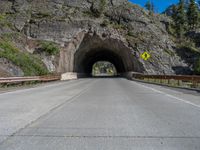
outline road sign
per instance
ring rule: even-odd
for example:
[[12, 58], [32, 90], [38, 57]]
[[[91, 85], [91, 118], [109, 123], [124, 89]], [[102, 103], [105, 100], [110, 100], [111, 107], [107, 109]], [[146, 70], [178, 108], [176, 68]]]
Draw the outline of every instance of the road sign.
[[145, 52], [141, 54], [141, 58], [146, 61], [152, 56], [147, 52]]

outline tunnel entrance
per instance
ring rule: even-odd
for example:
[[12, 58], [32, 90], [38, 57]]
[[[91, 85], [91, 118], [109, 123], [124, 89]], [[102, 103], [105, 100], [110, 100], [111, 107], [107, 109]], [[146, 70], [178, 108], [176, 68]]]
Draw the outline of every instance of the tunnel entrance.
[[116, 39], [108, 38], [104, 38], [96, 34], [85, 34], [83, 39], [80, 41], [80, 45], [77, 46], [79, 47], [75, 50], [73, 58], [74, 62], [72, 66], [73, 67], [73, 71], [71, 72], [75, 72], [81, 75], [92, 76], [94, 72], [94, 64], [97, 62], [107, 62], [111, 63], [114, 67], [115, 69], [114, 74], [116, 74], [120, 75], [126, 73], [130, 71], [140, 72], [142, 70], [141, 67], [140, 63], [132, 52], [130, 48], [121, 41]]
[[93, 65], [92, 72], [92, 76], [95, 77], [112, 77], [117, 76], [117, 71], [114, 65], [111, 63], [107, 61], [99, 61], [94, 64]]
[[74, 65], [76, 66], [76, 72], [81, 73], [88, 74], [86, 75], [91, 76], [93, 72], [93, 65], [97, 62], [109, 62], [115, 66], [116, 72], [121, 73], [126, 72], [125, 66], [123, 62], [122, 58], [113, 52], [109, 50], [100, 48], [99, 49], [95, 49], [91, 50], [83, 56], [78, 58], [76, 62], [78, 64]]

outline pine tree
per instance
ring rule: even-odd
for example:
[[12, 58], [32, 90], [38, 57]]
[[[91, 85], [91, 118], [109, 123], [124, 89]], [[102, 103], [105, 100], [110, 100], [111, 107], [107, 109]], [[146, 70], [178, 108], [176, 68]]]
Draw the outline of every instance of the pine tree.
[[190, 0], [190, 1], [187, 12], [188, 26], [189, 24], [190, 29], [195, 29], [198, 25], [199, 17], [199, 13], [197, 3], [196, 5], [195, 0]]
[[155, 8], [154, 3], [149, 0], [148, 0], [145, 5], [145, 8], [151, 13], [149, 14], [153, 14], [155, 10]]
[[186, 19], [185, 6], [184, 0], [180, 0], [180, 1], [176, 9], [176, 12], [173, 17], [175, 22], [175, 27], [177, 36], [180, 38], [182, 38], [184, 33], [186, 23]]
[[178, 6], [174, 5], [172, 7], [172, 16], [171, 14], [172, 19], [176, 22], [177, 16], [177, 7]]
[[148, 0], [145, 5], [145, 8], [150, 11], [151, 11], [151, 2], [152, 1]]
[[153, 2], [151, 2], [151, 12], [154, 13], [155, 11], [155, 6]]

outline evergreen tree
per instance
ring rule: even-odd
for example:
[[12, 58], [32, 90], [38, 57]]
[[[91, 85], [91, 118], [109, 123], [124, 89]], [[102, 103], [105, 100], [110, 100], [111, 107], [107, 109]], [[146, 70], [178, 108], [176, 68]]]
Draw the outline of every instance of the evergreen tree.
[[173, 17], [175, 22], [175, 27], [177, 36], [180, 38], [182, 38], [184, 33], [186, 23], [186, 19], [185, 6], [184, 0], [180, 0], [180, 1], [175, 11], [176, 11], [176, 12]]
[[190, 28], [191, 29], [195, 29], [198, 25], [199, 17], [199, 13], [197, 3], [196, 5], [195, 0], [190, 0], [190, 2], [188, 8], [187, 14], [188, 24]]
[[155, 11], [155, 6], [153, 2], [151, 2], [151, 12], [154, 13]]
[[177, 16], [177, 6], [175, 5], [172, 6], [172, 11], [171, 15], [172, 19], [176, 22]]
[[155, 8], [154, 3], [149, 0], [148, 0], [145, 5], [145, 8], [151, 13], [149, 14], [153, 14], [155, 10]]
[[151, 11], [151, 2], [152, 1], [148, 0], [145, 5], [145, 8], [150, 11]]

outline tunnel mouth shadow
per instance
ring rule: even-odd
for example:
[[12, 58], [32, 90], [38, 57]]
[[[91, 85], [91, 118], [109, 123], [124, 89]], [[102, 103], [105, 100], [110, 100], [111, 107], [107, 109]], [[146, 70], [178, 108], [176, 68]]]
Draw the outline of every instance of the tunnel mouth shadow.
[[101, 75], [103, 76], [91, 76], [91, 78], [97, 79], [101, 79], [108, 78], [106, 79], [118, 78], [122, 78], [122, 76], [121, 75], [117, 75], [111, 76]]

